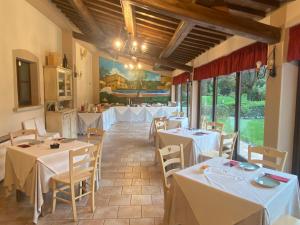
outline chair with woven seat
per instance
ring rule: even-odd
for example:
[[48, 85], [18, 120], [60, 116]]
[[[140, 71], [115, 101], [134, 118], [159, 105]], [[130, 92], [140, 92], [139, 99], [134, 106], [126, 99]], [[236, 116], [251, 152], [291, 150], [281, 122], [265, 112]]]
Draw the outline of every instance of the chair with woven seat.
[[10, 140], [12, 145], [16, 145], [22, 143], [35, 140], [36, 141], [38, 136], [37, 131], [38, 130], [32, 129], [22, 129], [24, 130], [19, 130], [14, 132], [10, 132]]
[[105, 131], [97, 128], [88, 128], [87, 131], [87, 142], [90, 143], [95, 144], [99, 144], [99, 149], [100, 147], [97, 164], [97, 169], [96, 178], [97, 190], [99, 187], [99, 182], [101, 178], [101, 170], [102, 152], [104, 139], [105, 135]]
[[202, 153], [203, 156], [209, 158], [221, 157], [229, 159], [232, 159], [235, 148], [236, 141], [237, 141], [238, 134], [236, 131], [235, 133], [229, 134], [225, 134], [221, 135], [220, 145], [219, 150], [211, 151], [206, 152]]
[[224, 125], [223, 123], [213, 122], [206, 122], [206, 130], [212, 131], [216, 131], [220, 133], [224, 132], [223, 131]]
[[172, 197], [170, 192], [171, 180], [172, 176], [174, 173], [179, 171], [184, 168], [184, 159], [183, 150], [183, 146], [182, 144], [180, 145], [170, 145], [165, 147], [158, 150], [159, 151], [160, 159], [163, 175], [164, 200], [164, 206], [165, 210], [164, 219], [165, 224], [167, 224], [169, 216]]
[[[253, 147], [249, 146], [248, 149], [248, 161], [249, 163], [260, 164], [268, 168], [274, 169], [279, 171], [283, 171], [286, 161], [288, 153], [289, 152], [284, 151], [280, 151], [274, 148], [268, 147]], [[262, 157], [262, 159], [258, 159], [258, 157], [253, 157], [254, 154], [263, 156]]]
[[[91, 195], [91, 206], [93, 213], [95, 209], [94, 191], [95, 193], [95, 176], [98, 157], [100, 149], [98, 144], [93, 146], [82, 148], [81, 149], [69, 151], [69, 171], [59, 174], [55, 175], [51, 178], [53, 195], [52, 200], [52, 213], [56, 212], [55, 211], [56, 205], [56, 201], [59, 200], [72, 205], [73, 215], [74, 221], [77, 221], [77, 214], [76, 205], [75, 201], [80, 198], [87, 195]], [[90, 180], [90, 190], [84, 193], [81, 193], [77, 196], [75, 196], [75, 186], [81, 182], [86, 181]], [[58, 197], [56, 193], [62, 193], [70, 196], [71, 200], [68, 200], [62, 197]]]

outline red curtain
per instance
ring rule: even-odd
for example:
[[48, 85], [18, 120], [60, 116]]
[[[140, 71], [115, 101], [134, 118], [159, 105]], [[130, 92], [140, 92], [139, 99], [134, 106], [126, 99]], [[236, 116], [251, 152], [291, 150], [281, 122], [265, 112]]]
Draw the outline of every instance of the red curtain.
[[258, 42], [253, 44], [252, 44], [235, 51], [228, 55], [217, 59], [209, 63], [194, 69], [194, 80], [199, 80], [206, 79], [222, 75], [228, 75], [234, 72], [236, 72], [256, 68], [256, 61], [261, 61], [264, 65], [267, 63], [268, 45], [263, 43]]
[[173, 84], [176, 85], [184, 83], [188, 82], [186, 81], [190, 79], [190, 74], [187, 72], [185, 72], [181, 74], [174, 77], [173, 78]]
[[300, 60], [300, 24], [295, 26], [291, 28], [290, 27], [289, 34], [289, 38], [288, 51], [287, 60], [290, 61], [296, 60]]

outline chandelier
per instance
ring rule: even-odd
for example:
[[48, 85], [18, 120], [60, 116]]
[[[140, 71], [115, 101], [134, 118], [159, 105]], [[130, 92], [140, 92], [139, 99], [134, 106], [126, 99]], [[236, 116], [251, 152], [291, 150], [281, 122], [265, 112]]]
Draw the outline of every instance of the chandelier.
[[133, 70], [137, 70], [142, 69], [142, 65], [139, 61], [137, 55], [140, 55], [145, 53], [147, 49], [147, 45], [144, 42], [133, 39], [129, 33], [125, 31], [120, 33], [120, 37], [115, 40], [113, 44], [114, 49], [116, 50], [117, 56], [121, 54], [130, 57], [130, 62], [123, 66], [127, 69]]

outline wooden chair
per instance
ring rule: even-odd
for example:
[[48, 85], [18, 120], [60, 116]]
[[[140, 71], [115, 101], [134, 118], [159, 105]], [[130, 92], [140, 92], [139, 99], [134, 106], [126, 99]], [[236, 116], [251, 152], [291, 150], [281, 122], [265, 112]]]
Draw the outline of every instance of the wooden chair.
[[172, 176], [174, 173], [179, 171], [184, 168], [184, 159], [183, 150], [183, 146], [182, 144], [180, 145], [170, 145], [165, 147], [158, 150], [159, 151], [160, 159], [163, 175], [164, 198], [164, 206], [165, 210], [164, 219], [165, 224], [168, 224], [168, 220], [170, 211], [172, 197], [170, 192], [171, 180]]
[[184, 112], [176, 111], [177, 112], [173, 112], [172, 115], [172, 116], [183, 117], [184, 117]]
[[206, 122], [206, 130], [217, 131], [217, 132], [222, 133], [223, 131], [224, 125], [223, 123], [213, 122]]
[[[283, 171], [285, 164], [287, 158], [288, 152], [282, 151], [280, 151], [274, 148], [268, 147], [253, 147], [249, 146], [248, 149], [248, 162], [256, 164], [261, 164], [266, 167], [280, 171]], [[251, 157], [253, 153], [259, 154], [263, 156], [263, 159], [255, 159]]]
[[94, 144], [98, 144], [100, 149], [98, 153], [99, 153], [98, 158], [97, 164], [96, 179], [97, 188], [99, 188], [99, 182], [101, 178], [101, 166], [102, 156], [103, 144], [105, 135], [105, 131], [97, 128], [88, 128], [87, 131], [87, 142], [90, 143]]
[[271, 225], [300, 225], [300, 220], [294, 217], [287, 215], [283, 215], [285, 216], [282, 216], [276, 221]]
[[165, 117], [162, 117], [158, 118], [154, 118], [154, 143], [156, 147], [155, 155], [155, 159], [157, 162], [158, 158], [158, 153], [157, 151], [159, 147], [159, 141], [157, 133], [158, 131], [167, 130], [167, 125], [168, 119]]
[[[56, 205], [56, 201], [59, 200], [72, 205], [73, 215], [74, 221], [77, 221], [77, 214], [76, 205], [75, 201], [80, 198], [87, 195], [91, 194], [91, 206], [93, 213], [95, 209], [94, 191], [95, 189], [95, 175], [97, 163], [97, 158], [99, 150], [100, 150], [99, 145], [95, 145], [87, 148], [82, 148], [78, 150], [74, 150], [69, 152], [69, 171], [59, 174], [55, 175], [51, 178], [53, 195], [52, 200], [52, 213], [56, 212], [55, 211]], [[81, 192], [78, 196], [75, 196], [75, 185], [83, 181], [87, 181], [90, 180], [90, 190], [82, 194]], [[68, 200], [64, 198], [57, 196], [57, 193], [63, 193], [70, 196], [71, 200]]]
[[10, 140], [12, 145], [16, 145], [23, 142], [29, 142], [27, 141], [37, 140], [38, 134], [37, 135], [37, 130], [33, 129], [25, 129], [23, 130], [19, 130], [14, 132], [10, 132]]
[[238, 134], [236, 131], [235, 133], [223, 135], [221, 135], [220, 146], [219, 150], [218, 151], [214, 151], [204, 152], [202, 155], [209, 158], [221, 157], [229, 159], [232, 159], [235, 148], [236, 141], [237, 141]]

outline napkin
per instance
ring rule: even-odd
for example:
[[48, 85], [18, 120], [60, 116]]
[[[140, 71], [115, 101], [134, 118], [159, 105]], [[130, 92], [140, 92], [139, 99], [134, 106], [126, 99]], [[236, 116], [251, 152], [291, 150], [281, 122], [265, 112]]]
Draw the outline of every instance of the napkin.
[[200, 136], [205, 135], [207, 135], [207, 133], [201, 132], [196, 132], [192, 135]]
[[238, 165], [238, 161], [233, 160], [229, 160], [231, 161], [225, 163], [225, 164], [223, 165], [232, 167]]
[[25, 148], [27, 148], [31, 146], [27, 144], [21, 144], [19, 145], [18, 146], [18, 147]]
[[289, 179], [281, 176], [271, 174], [267, 173], [266, 172], [265, 176], [272, 179], [280, 182], [286, 183], [290, 180]]

